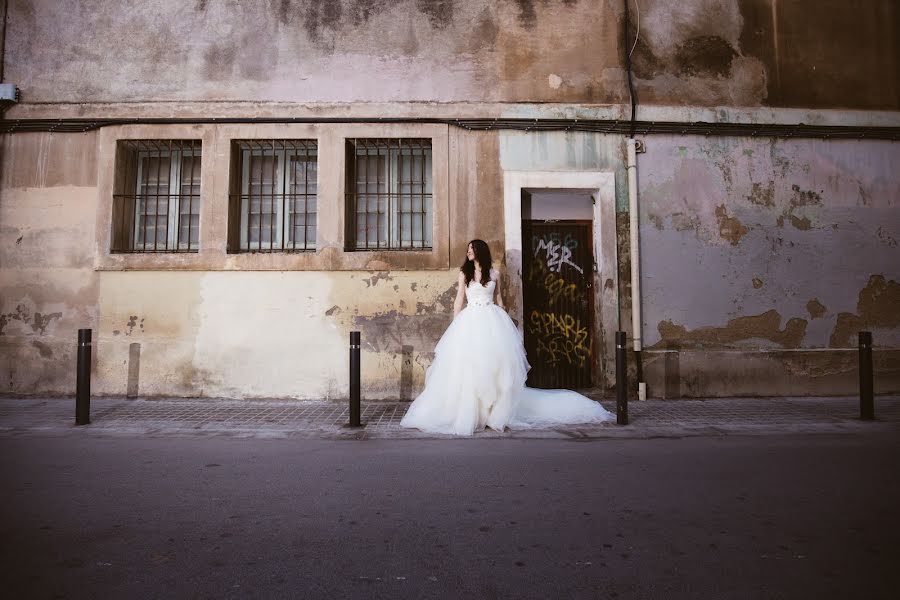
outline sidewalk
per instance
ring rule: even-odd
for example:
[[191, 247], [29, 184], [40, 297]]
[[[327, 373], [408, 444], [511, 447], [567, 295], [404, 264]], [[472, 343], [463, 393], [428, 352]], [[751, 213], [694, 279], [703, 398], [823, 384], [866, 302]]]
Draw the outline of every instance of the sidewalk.
[[[349, 419], [348, 402], [277, 399], [271, 400], [198, 399], [129, 399], [121, 397], [93, 398], [91, 402], [91, 425], [74, 426], [75, 398], [0, 397], [0, 436], [30, 435], [173, 436], [205, 437], [216, 436], [275, 438], [299, 437], [333, 439], [394, 439], [453, 438], [401, 428], [399, 423], [409, 403], [385, 401], [362, 401], [362, 428], [346, 428]], [[880, 396], [875, 399], [876, 422], [859, 421], [858, 397], [737, 398], [702, 400], [657, 400], [629, 402], [630, 424], [575, 425], [543, 429], [476, 433], [476, 438], [542, 438], [565, 439], [634, 438], [807, 433], [860, 433], [889, 430], [900, 432], [900, 396]], [[601, 402], [610, 411], [615, 412], [615, 400]]]

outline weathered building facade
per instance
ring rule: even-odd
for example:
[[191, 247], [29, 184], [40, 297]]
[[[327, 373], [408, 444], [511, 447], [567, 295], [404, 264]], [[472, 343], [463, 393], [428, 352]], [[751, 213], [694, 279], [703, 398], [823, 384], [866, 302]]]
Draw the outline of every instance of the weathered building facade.
[[[362, 331], [364, 388], [367, 398], [412, 398], [421, 387], [437, 341], [451, 319], [457, 270], [470, 238], [485, 239], [504, 268], [506, 302], [526, 336], [531, 362], [545, 374], [581, 369], [577, 387], [607, 388], [613, 384], [613, 333], [622, 328], [633, 338], [632, 311], [638, 308], [645, 380], [649, 397], [854, 393], [856, 386], [856, 331], [871, 330], [875, 341], [876, 393], [900, 391], [900, 96], [897, 3], [793, 0], [629, 0], [603, 0], [238, 0], [153, 1], [0, 0], [5, 26], [0, 38], [0, 82], [17, 86], [20, 97], [4, 107], [0, 161], [0, 388], [5, 394], [72, 393], [76, 329], [94, 329], [94, 393], [186, 396], [338, 398], [347, 396], [347, 332]], [[632, 98], [636, 102], [637, 185], [629, 187], [627, 140], [632, 129]], [[632, 238], [641, 254], [632, 262]]]

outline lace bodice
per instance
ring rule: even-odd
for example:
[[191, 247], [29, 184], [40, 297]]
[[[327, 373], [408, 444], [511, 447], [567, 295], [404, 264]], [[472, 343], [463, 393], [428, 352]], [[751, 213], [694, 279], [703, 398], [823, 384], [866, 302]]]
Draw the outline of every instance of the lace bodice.
[[496, 284], [496, 280], [490, 280], [485, 287], [479, 282], [472, 280], [469, 284], [466, 290], [466, 295], [468, 306], [488, 306], [493, 304], [493, 297]]

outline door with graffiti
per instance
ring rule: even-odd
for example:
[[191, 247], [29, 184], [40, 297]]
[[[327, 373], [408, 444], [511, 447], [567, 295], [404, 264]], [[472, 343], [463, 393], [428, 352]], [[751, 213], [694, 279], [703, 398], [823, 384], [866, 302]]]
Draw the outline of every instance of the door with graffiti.
[[530, 387], [575, 389], [593, 386], [593, 262], [591, 221], [523, 221], [523, 273], [524, 343], [531, 367], [527, 383]]

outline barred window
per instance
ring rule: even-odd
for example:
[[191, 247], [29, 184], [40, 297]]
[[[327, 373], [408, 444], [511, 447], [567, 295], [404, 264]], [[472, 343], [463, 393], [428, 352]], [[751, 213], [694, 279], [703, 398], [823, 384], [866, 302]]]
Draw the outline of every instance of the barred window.
[[199, 230], [201, 162], [201, 142], [197, 140], [125, 140], [118, 141], [111, 252], [197, 252], [199, 248]]
[[315, 140], [238, 140], [233, 143], [232, 158], [231, 193], [229, 212], [229, 252], [278, 252], [316, 250], [317, 196], [317, 144]]
[[384, 249], [432, 249], [432, 152], [430, 139], [356, 139], [347, 139], [347, 248], [351, 250]]

